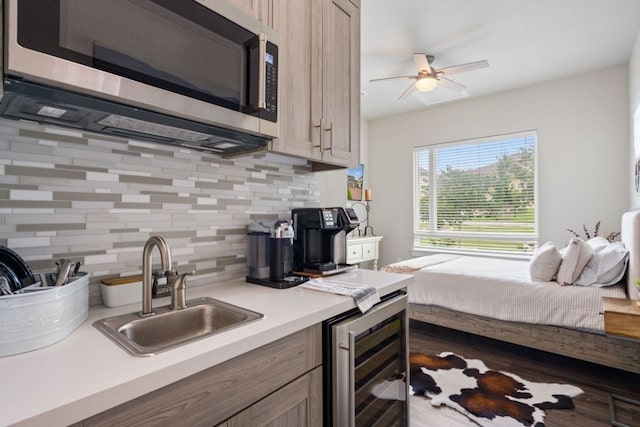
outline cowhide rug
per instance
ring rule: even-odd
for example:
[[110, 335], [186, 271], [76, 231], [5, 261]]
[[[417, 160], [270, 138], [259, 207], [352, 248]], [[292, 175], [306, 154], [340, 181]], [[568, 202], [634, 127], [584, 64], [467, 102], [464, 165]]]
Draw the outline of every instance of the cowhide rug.
[[579, 388], [571, 385], [550, 383], [538, 383], [525, 380], [513, 374], [488, 369], [482, 361], [477, 359], [466, 359], [453, 353], [445, 352], [438, 355], [429, 355], [418, 353], [410, 353], [410, 377], [411, 395], [429, 397], [433, 406], [445, 405], [458, 411], [482, 426], [491, 427], [533, 426], [544, 427], [545, 409], [570, 409], [574, 407], [572, 398], [584, 392]]

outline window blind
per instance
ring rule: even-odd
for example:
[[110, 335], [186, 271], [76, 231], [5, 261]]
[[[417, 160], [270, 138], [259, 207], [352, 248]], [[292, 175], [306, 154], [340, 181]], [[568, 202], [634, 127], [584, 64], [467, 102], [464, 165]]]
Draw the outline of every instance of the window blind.
[[529, 253], [535, 249], [537, 242], [536, 133], [532, 131], [520, 133], [416, 148], [414, 154], [415, 189], [414, 198], [414, 247], [419, 248], [445, 248], [457, 250], [488, 252]]

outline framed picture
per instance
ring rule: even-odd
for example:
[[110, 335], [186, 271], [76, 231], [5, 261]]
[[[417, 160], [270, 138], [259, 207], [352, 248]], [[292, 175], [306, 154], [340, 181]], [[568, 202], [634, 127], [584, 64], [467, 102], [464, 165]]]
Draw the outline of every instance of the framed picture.
[[347, 174], [347, 200], [361, 201], [363, 196], [363, 182], [364, 166], [365, 165], [361, 164], [357, 167], [348, 169]]

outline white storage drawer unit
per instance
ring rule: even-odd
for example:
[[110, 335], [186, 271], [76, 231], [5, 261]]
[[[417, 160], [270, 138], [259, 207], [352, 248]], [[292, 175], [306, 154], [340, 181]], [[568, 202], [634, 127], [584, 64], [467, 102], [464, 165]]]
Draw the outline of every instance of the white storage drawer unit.
[[353, 237], [347, 239], [347, 264], [356, 264], [367, 261], [373, 261], [373, 269], [378, 270], [377, 262], [379, 254], [379, 243], [383, 237], [381, 236], [366, 236], [362, 237]]

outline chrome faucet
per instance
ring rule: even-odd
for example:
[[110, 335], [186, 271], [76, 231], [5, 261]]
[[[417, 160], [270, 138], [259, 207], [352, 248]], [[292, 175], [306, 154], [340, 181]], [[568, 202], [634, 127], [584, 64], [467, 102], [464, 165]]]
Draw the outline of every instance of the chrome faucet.
[[143, 252], [142, 305], [142, 310], [140, 315], [144, 317], [153, 315], [154, 313], [152, 309], [152, 287], [153, 283], [152, 276], [152, 251], [155, 246], [160, 251], [162, 268], [166, 271], [171, 270], [172, 261], [169, 246], [163, 238], [158, 236], [153, 236], [149, 238], [144, 247]]

